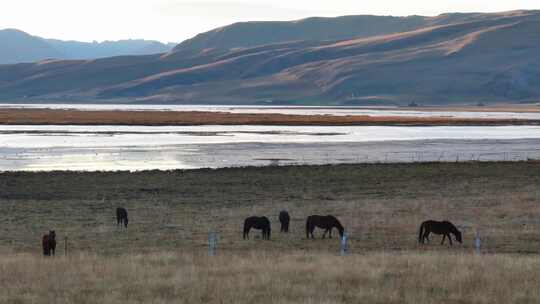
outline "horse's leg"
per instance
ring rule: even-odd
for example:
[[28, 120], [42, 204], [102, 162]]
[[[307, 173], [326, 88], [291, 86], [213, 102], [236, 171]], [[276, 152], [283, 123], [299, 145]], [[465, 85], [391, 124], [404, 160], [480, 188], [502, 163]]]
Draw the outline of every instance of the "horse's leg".
[[332, 227], [330, 228], [329, 228], [328, 232], [329, 230], [329, 237], [331, 240], [332, 236], [332, 229], [333, 231]]
[[441, 242], [441, 245], [443, 245], [446, 237], [446, 234], [444, 234]]
[[326, 234], [328, 230], [326, 229], [323, 233], [323, 234], [322, 238], [325, 239], [326, 238]]
[[449, 233], [447, 236], [449, 240], [450, 246], [453, 246], [452, 239]]

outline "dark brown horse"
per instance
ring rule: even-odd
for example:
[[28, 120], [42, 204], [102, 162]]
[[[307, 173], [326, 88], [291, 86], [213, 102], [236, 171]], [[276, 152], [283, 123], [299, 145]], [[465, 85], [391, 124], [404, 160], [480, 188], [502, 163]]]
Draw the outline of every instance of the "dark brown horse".
[[281, 232], [288, 233], [289, 229], [289, 225], [290, 219], [289, 213], [286, 211], [284, 210], [279, 213], [279, 220], [281, 224]]
[[243, 236], [244, 239], [249, 239], [249, 232], [251, 228], [255, 229], [262, 230], [262, 238], [266, 240], [270, 240], [271, 232], [271, 227], [269, 219], [267, 217], [263, 216], [261, 217], [253, 216], [245, 219], [244, 223]]
[[337, 218], [331, 215], [324, 216], [316, 215], [312, 215], [307, 218], [306, 225], [306, 232], [307, 238], [314, 238], [313, 232], [316, 226], [325, 230], [322, 238], [325, 238], [327, 231], [329, 234], [329, 238], [333, 238], [331, 234], [333, 228], [337, 228], [339, 232], [340, 237], [342, 237], [344, 232], [344, 228], [341, 224]]
[[125, 227], [126, 228], [127, 228], [129, 220], [128, 217], [128, 213], [126, 209], [121, 207], [118, 207], [116, 210], [117, 227], [123, 224]]
[[452, 240], [450, 234], [453, 234], [458, 242], [462, 244], [462, 234], [452, 223], [448, 221], [443, 221], [441, 222], [437, 221], [429, 220], [423, 222], [420, 227], [419, 232], [419, 236], [418, 240], [422, 245], [426, 239], [429, 243], [429, 234], [432, 233], [439, 235], [444, 235], [441, 241], [441, 245], [444, 244], [445, 239], [447, 238], [452, 246]]
[[43, 254], [44, 256], [48, 256], [55, 255], [56, 243], [56, 235], [54, 230], [49, 231], [49, 234], [44, 235], [42, 238], [42, 242]]

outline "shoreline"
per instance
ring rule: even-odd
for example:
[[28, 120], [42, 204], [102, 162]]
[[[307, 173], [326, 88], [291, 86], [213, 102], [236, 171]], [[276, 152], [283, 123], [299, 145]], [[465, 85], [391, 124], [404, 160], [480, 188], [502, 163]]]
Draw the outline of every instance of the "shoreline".
[[242, 114], [222, 112], [210, 112], [192, 111], [180, 112], [158, 111], [80, 110], [34, 109], [0, 108], [0, 125], [81, 125], [168, 126], [224, 125], [257, 125], [282, 126], [286, 125], [295, 126], [498, 126], [521, 125], [540, 125], [540, 120], [516, 119], [467, 118], [433, 117], [375, 116], [360, 115], [348, 116], [314, 115], [264, 114]]
[[[114, 170], [9, 170], [0, 170], [0, 178], [12, 176], [38, 176], [42, 177], [60, 175], [67, 175], [79, 176], [83, 175], [92, 176], [104, 175], [102, 176], [122, 175], [131, 176], [173, 174], [206, 174], [210, 173], [219, 174], [230, 172], [246, 171], [249, 172], [270, 172], [276, 170], [336, 170], [348, 168], [354, 169], [363, 168], [393, 168], [397, 167], [412, 168], [440, 166], [465, 166], [470, 165], [485, 166], [528, 165], [534, 166], [540, 164], [540, 160], [530, 159], [526, 160], [502, 160], [498, 161], [494, 160], [482, 161], [471, 160], [467, 161], [437, 161], [415, 162], [390, 162], [386, 163], [376, 162], [346, 163], [316, 164], [294, 164], [272, 165], [263, 165], [261, 166], [253, 165], [226, 167], [175, 168], [171, 169]], [[275, 158], [277, 159], [259, 159], [269, 161], [276, 160], [280, 161], [284, 159]]]

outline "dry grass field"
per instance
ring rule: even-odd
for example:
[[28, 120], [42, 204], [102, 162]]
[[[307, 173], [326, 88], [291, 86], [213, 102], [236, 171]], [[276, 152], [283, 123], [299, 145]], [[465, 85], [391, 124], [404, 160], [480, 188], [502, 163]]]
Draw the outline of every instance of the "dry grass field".
[[27, 254], [0, 258], [0, 303], [187, 303], [409, 303], [413, 304], [434, 303], [538, 303], [540, 296], [539, 284], [540, 258], [533, 256], [485, 255], [479, 256], [464, 254], [434, 253], [372, 253], [360, 255], [356, 254], [343, 257], [330, 254], [297, 252], [285, 253], [268, 253], [261, 251], [248, 251], [241, 254], [221, 254], [213, 258], [196, 254], [175, 252], [109, 257], [90, 255], [78, 255], [67, 258], [45, 259]]
[[[354, 115], [348, 116], [316, 115], [261, 114], [252, 114], [217, 112], [203, 112], [199, 111], [187, 112], [161, 111], [129, 111], [99, 110], [91, 111], [44, 109], [6, 109], [0, 109], [0, 124], [18, 124], [41, 125], [45, 124], [66, 125], [188, 125], [313, 125], [317, 126], [324, 125], [338, 126], [345, 125], [371, 126], [375, 125], [440, 126], [465, 126], [476, 125], [489, 126], [512, 125], [536, 125], [540, 124], [539, 120], [513, 119], [471, 118], [431, 117], [405, 117]], [[426, 108], [432, 110], [438, 108]]]
[[[91, 173], [60, 172], [46, 173], [0, 173], [0, 303], [362, 303], [538, 303], [540, 299], [538, 288], [540, 265], [540, 162], [504, 163], [476, 163], [395, 164], [242, 168], [212, 170]], [[340, 257], [338, 239], [305, 240], [304, 218], [311, 214], [334, 214], [342, 221], [351, 238], [349, 256]], [[438, 245], [440, 237], [432, 237], [432, 244], [417, 246], [418, 225], [425, 219], [449, 219], [464, 232], [464, 244], [451, 247]], [[263, 241], [255, 230], [248, 242], [241, 239], [242, 221], [248, 215], [267, 215], [273, 223], [272, 241]], [[59, 242], [58, 257], [51, 259], [40, 257], [40, 236], [50, 229], [55, 229]], [[130, 227], [126, 230], [116, 228], [114, 214], [116, 206], [124, 206], [130, 211]], [[278, 211], [288, 209], [292, 218], [290, 235], [279, 234]], [[217, 256], [206, 257], [207, 235], [211, 230], [218, 233]], [[481, 233], [483, 255], [473, 254], [473, 235], [477, 228]], [[64, 257], [63, 240], [68, 236], [69, 255]]]

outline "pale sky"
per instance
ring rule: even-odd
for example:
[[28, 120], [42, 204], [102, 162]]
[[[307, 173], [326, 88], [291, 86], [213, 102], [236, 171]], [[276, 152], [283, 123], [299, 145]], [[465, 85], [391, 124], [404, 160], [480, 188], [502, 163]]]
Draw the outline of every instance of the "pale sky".
[[431, 16], [449, 12], [494, 12], [521, 9], [540, 9], [540, 0], [315, 0], [137, 0], [0, 0], [0, 28], [16, 28], [38, 36], [68, 40], [91, 41], [114, 40], [136, 38], [159, 40], [165, 42], [178, 42], [190, 38], [198, 33], [239, 21], [282, 20], [293, 20], [313, 16], [331, 16], [367, 14], [403, 16], [418, 14]]

